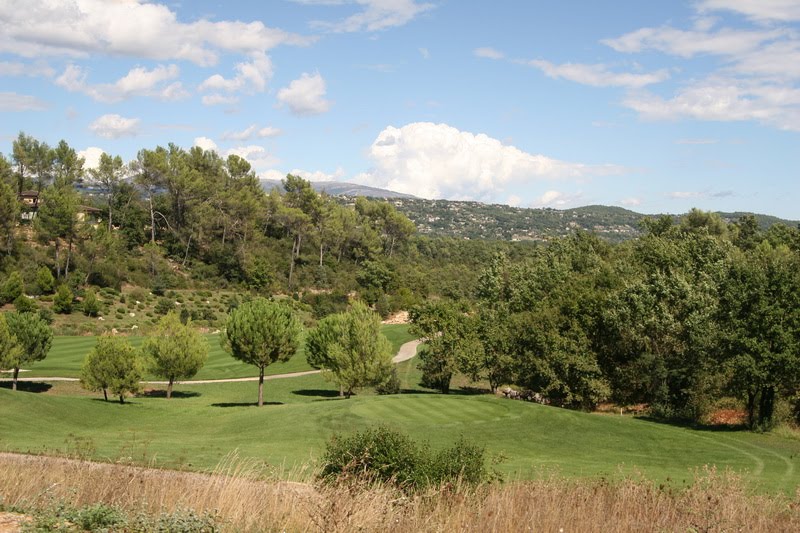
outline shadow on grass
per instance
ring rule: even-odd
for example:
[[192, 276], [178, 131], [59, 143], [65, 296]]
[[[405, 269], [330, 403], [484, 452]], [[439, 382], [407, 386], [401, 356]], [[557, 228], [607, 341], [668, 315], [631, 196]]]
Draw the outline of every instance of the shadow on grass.
[[[49, 391], [53, 386], [52, 384], [44, 382], [37, 382], [19, 381], [17, 384], [17, 390], [23, 392], [41, 393]], [[11, 390], [12, 388], [12, 381], [0, 381], [0, 388]]]
[[[257, 406], [257, 402], [241, 402], [239, 403], [214, 403], [210, 405], [213, 407], [227, 408], [236, 407], [246, 407]], [[264, 402], [263, 406], [269, 406], [284, 405], [283, 402]]]
[[339, 392], [335, 390], [311, 389], [301, 389], [292, 391], [292, 394], [303, 396], [313, 397], [330, 398], [339, 398]]
[[749, 431], [748, 427], [744, 424], [739, 424], [735, 425], [729, 424], [723, 424], [711, 425], [688, 421], [662, 419], [649, 416], [643, 415], [636, 417], [637, 419], [657, 424], [700, 431], [717, 432], [745, 432]]
[[[150, 389], [136, 395], [139, 397], [156, 398], [166, 398], [166, 389]], [[173, 399], [178, 398], [191, 398], [201, 396], [201, 393], [194, 391], [181, 391], [173, 390], [171, 398]]]

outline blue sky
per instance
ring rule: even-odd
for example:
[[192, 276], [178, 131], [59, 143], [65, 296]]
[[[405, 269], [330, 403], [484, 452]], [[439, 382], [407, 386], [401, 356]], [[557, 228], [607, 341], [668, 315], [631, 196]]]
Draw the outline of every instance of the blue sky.
[[0, 4], [0, 153], [10, 154], [12, 141], [21, 130], [53, 145], [64, 138], [92, 164], [102, 150], [130, 161], [139, 149], [174, 143], [187, 148], [196, 145], [246, 157], [262, 177], [279, 178], [292, 171], [310, 179], [358, 182], [431, 198], [469, 199], [531, 207], [569, 207], [591, 204], [621, 205], [641, 212], [684, 212], [689, 209], [756, 211], [800, 220], [800, 0], [591, 1], [453, 0], [312, 0], [147, 2], [134, 0], [6, 0]]

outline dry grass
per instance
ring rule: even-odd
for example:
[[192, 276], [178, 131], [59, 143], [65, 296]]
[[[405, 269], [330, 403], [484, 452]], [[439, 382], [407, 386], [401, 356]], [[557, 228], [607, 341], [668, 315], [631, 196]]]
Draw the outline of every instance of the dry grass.
[[[644, 480], [627, 480], [611, 483], [600, 480], [567, 480], [553, 477], [536, 481], [484, 486], [474, 489], [447, 486], [431, 492], [410, 497], [383, 487], [324, 487], [298, 481], [278, 481], [277, 475], [255, 464], [229, 459], [215, 473], [207, 475], [46, 457], [0, 454], [0, 501], [7, 507], [38, 509], [59, 501], [77, 507], [102, 502], [133, 512], [158, 513], [190, 508], [197, 512], [216, 511], [227, 531], [379, 531], [383, 532], [494, 531], [771, 531], [800, 531], [800, 499], [749, 494], [737, 477], [708, 470], [699, 473], [693, 485], [681, 490], [656, 487]], [[298, 472], [293, 479], [311, 479], [312, 472]]]

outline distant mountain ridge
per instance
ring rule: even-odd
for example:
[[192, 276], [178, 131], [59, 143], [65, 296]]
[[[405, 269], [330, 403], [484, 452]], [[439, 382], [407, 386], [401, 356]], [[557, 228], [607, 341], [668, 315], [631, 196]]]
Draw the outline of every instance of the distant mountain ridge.
[[[312, 180], [311, 185], [318, 192], [325, 192], [332, 196], [348, 196], [352, 197], [359, 196], [388, 199], [395, 198], [416, 198], [415, 196], [379, 188], [357, 184], [333, 181], [323, 181], [313, 182]], [[261, 182], [264, 189], [268, 191], [276, 187], [282, 190], [281, 180], [262, 179]]]
[[[429, 200], [384, 189], [343, 182], [311, 182], [315, 190], [324, 191], [333, 196], [342, 197], [344, 202], [350, 202], [356, 195], [391, 200], [395, 207], [412, 220], [421, 234], [459, 238], [522, 241], [543, 241], [568, 234], [578, 229], [594, 232], [609, 241], [618, 242], [637, 237], [641, 234], [639, 225], [642, 218], [663, 216], [661, 214], [647, 215], [616, 206], [593, 205], [561, 210], [550, 208], [526, 208], [497, 204], [487, 204], [475, 201]], [[733, 222], [748, 214], [753, 214], [761, 228], [765, 229], [777, 223], [798, 227], [798, 221], [787, 220], [769, 215], [740, 212], [718, 212], [726, 222]], [[265, 189], [282, 188], [280, 180], [261, 180]], [[677, 221], [682, 215], [668, 214]]]

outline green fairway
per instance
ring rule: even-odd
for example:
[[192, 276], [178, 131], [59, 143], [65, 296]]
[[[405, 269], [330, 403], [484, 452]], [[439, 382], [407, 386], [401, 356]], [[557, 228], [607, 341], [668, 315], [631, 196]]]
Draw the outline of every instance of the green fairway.
[[[54, 338], [52, 347], [46, 359], [32, 365], [22, 373], [22, 377], [78, 377], [83, 360], [96, 342], [96, 337], [86, 336], [62, 336]], [[205, 336], [209, 344], [209, 357], [207, 363], [193, 379], [203, 380], [248, 377], [257, 375], [257, 370], [252, 366], [238, 362], [221, 348], [219, 334], [206, 334]], [[306, 361], [304, 349], [302, 345], [297, 354], [287, 362], [270, 365], [266, 373], [271, 375], [303, 371], [312, 369]], [[406, 325], [383, 325], [382, 330], [392, 344], [395, 353], [401, 344], [413, 339]], [[140, 346], [145, 338], [133, 336], [129, 338], [135, 346]], [[148, 376], [149, 380], [157, 376]]]
[[[97, 395], [87, 396], [73, 383], [55, 384], [48, 392], [14, 392], [0, 387], [0, 450], [60, 453], [82, 451], [93, 457], [108, 460], [128, 459], [192, 468], [211, 468], [230, 451], [290, 467], [318, 459], [327, 438], [334, 432], [346, 432], [378, 423], [390, 424], [437, 448], [450, 444], [461, 435], [507, 458], [498, 468], [513, 477], [531, 477], [553, 470], [569, 476], [616, 476], [622, 473], [640, 472], [652, 480], [680, 483], [691, 478], [691, 469], [709, 465], [737, 470], [763, 490], [793, 491], [800, 480], [797, 469], [800, 443], [790, 439], [747, 432], [699, 431], [620, 416], [589, 414], [482, 395], [439, 395], [417, 389], [415, 393], [390, 396], [360, 395], [348, 400], [336, 398], [337, 391], [319, 375], [273, 380], [266, 383], [266, 407], [255, 407], [256, 387], [251, 383], [180, 385], [176, 398], [140, 397], [125, 405], [99, 400]], [[401, 375], [412, 374], [413, 360], [398, 365]]]

